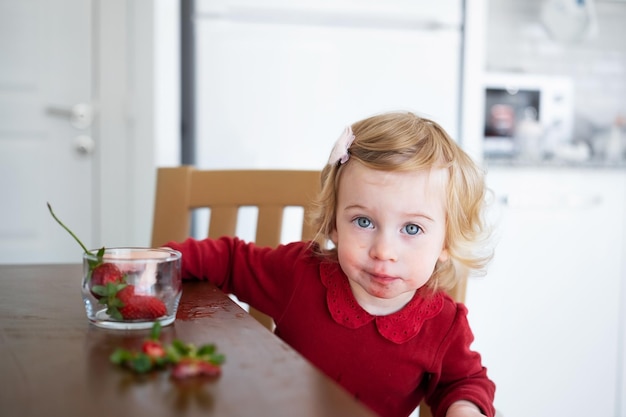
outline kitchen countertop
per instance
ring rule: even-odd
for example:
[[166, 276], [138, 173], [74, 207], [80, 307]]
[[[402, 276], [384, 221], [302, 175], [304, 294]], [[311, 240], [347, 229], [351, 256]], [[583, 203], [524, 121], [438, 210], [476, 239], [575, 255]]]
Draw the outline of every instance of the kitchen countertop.
[[538, 161], [528, 161], [512, 158], [496, 158], [488, 157], [483, 160], [483, 164], [486, 168], [493, 167], [510, 167], [514, 168], [518, 167], [523, 168], [533, 167], [542, 168], [572, 168], [617, 170], [626, 170], [626, 160], [618, 162], [611, 162], [603, 160], [596, 160], [592, 159], [584, 161], [575, 161], [555, 160], [549, 159]]

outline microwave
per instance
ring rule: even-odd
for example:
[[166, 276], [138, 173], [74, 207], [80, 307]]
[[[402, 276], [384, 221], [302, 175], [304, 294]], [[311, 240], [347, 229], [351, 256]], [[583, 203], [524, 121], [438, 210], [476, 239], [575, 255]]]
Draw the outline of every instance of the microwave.
[[[484, 156], [488, 158], [500, 157], [515, 158], [520, 154], [520, 150], [527, 146], [540, 147], [536, 152], [548, 159], [558, 147], [572, 141], [574, 113], [573, 83], [570, 77], [521, 73], [486, 73], [484, 80], [484, 140], [483, 144]], [[533, 144], [519, 142], [532, 140], [521, 133], [522, 127], [530, 122], [535, 124]]]

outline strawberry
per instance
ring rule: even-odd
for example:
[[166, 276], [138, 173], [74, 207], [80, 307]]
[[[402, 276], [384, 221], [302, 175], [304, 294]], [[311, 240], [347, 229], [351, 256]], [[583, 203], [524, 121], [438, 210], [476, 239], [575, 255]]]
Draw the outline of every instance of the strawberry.
[[105, 286], [109, 283], [117, 284], [120, 283], [125, 283], [126, 277], [115, 264], [109, 263], [100, 263], [92, 269], [89, 287], [93, 296], [97, 299], [101, 298], [96, 291], [93, 290], [94, 286]]
[[147, 295], [136, 294], [134, 285], [130, 285], [123, 283], [108, 283], [104, 286], [95, 286], [92, 288], [99, 298], [99, 303], [107, 305], [106, 313], [111, 317], [118, 320], [146, 320], [155, 319], [166, 314], [167, 310], [163, 301], [156, 297]]
[[132, 297], [135, 297], [135, 289], [134, 285], [125, 285], [125, 286], [119, 289], [115, 295], [122, 303], [122, 304], [126, 305]]
[[[157, 339], [150, 339], [144, 341], [142, 345], [142, 352], [149, 358], [153, 365], [159, 367], [165, 365], [168, 361], [167, 353], [164, 347], [161, 342]], [[159, 323], [156, 321], [155, 325]]]
[[138, 295], [134, 294], [123, 301], [124, 305], [118, 309], [124, 320], [155, 319], [164, 315], [167, 313], [166, 307], [162, 300], [154, 296], [142, 295]]
[[166, 352], [164, 348], [161, 343], [157, 340], [145, 340], [142, 345], [142, 351], [152, 359], [157, 360], [166, 357]]
[[111, 263], [101, 263], [95, 267], [92, 271], [91, 280], [91, 285], [101, 285], [105, 286], [109, 283], [123, 283], [125, 280], [125, 276], [115, 264]]
[[199, 376], [218, 376], [221, 372], [221, 368], [219, 365], [208, 362], [198, 358], [193, 358], [184, 358], [175, 364], [171, 372], [172, 378], [178, 379], [182, 379]]
[[[161, 328], [160, 322], [155, 322], [152, 327], [150, 339], [144, 340], [141, 351], [137, 351], [118, 348], [110, 355], [110, 361], [118, 365], [124, 366], [133, 371], [139, 373], [145, 373], [156, 369], [165, 367], [169, 364], [169, 360], [166, 350], [159, 339]], [[133, 295], [134, 291], [130, 285], [119, 291], [123, 297]], [[125, 294], [121, 293], [125, 290]]]

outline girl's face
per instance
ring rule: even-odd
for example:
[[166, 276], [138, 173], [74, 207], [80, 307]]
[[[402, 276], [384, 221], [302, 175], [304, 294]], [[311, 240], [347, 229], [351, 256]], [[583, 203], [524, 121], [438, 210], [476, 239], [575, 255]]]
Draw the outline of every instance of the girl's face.
[[416, 291], [428, 281], [438, 260], [444, 261], [448, 259], [448, 253], [445, 247], [445, 228], [446, 222], [445, 199], [448, 175], [445, 169], [435, 169], [413, 172], [389, 172], [370, 169], [356, 161], [351, 161], [345, 167], [339, 182], [336, 227], [331, 236], [338, 252], [338, 258], [342, 269], [347, 276], [354, 296], [361, 306], [372, 315], [384, 315], [397, 311], [409, 302]]

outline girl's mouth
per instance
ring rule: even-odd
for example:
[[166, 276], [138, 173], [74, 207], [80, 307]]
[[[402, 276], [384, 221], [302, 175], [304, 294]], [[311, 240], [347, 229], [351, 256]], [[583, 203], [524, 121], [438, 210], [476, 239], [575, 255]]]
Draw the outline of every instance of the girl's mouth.
[[398, 277], [385, 274], [381, 273], [368, 272], [368, 274], [372, 280], [379, 282], [388, 283], [394, 281], [398, 279]]

